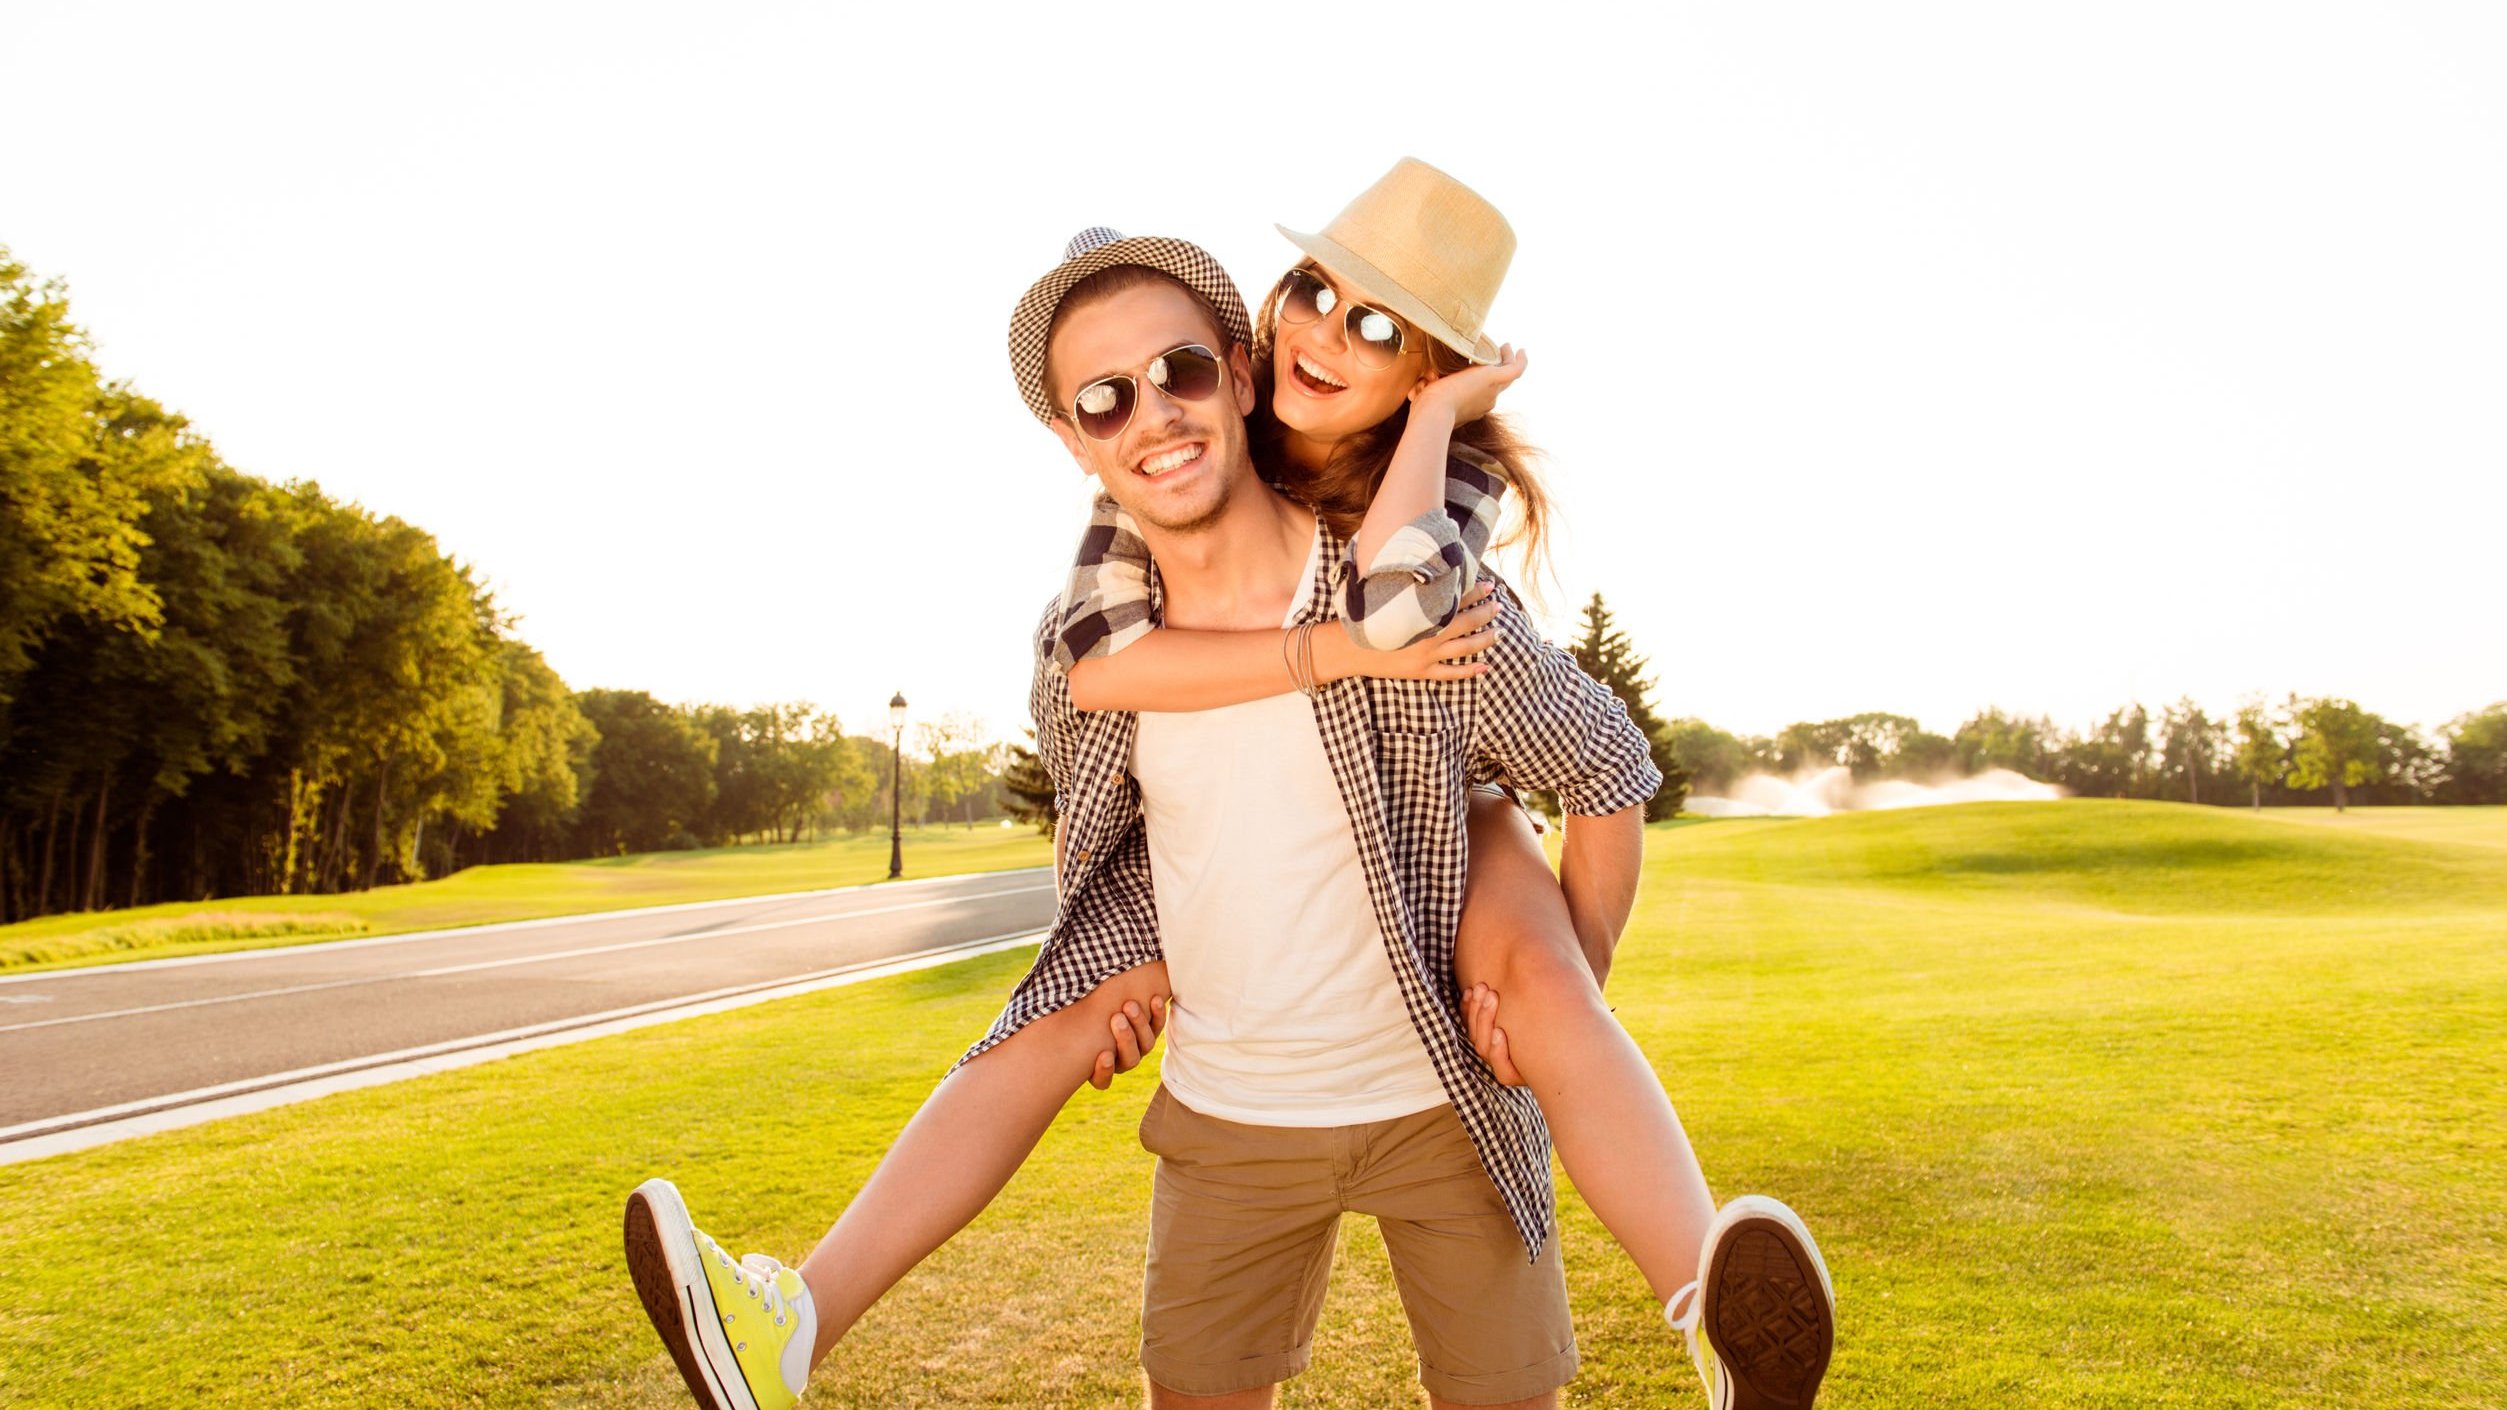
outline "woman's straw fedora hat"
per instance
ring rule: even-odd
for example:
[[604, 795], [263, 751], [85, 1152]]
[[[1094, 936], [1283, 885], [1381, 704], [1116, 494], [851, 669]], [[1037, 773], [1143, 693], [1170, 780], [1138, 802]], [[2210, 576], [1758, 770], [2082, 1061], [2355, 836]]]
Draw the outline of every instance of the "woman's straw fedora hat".
[[1498, 361], [1498, 348], [1481, 330], [1517, 244], [1512, 229], [1494, 206], [1446, 173], [1407, 156], [1347, 206], [1319, 233], [1304, 233], [1277, 226], [1281, 233], [1309, 256], [1442, 343], [1484, 365]]

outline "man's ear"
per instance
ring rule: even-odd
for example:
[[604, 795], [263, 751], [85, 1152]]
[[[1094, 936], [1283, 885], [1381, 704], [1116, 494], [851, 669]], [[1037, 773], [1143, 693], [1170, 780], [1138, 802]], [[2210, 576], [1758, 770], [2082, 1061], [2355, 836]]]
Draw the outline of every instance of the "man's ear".
[[1089, 462], [1079, 435], [1069, 423], [1057, 416], [1046, 424], [1062, 443], [1083, 474], [1094, 475], [1096, 470]]
[[1248, 416], [1254, 411], [1256, 391], [1251, 371], [1249, 353], [1243, 343], [1232, 343], [1228, 356], [1228, 364], [1231, 385], [1235, 391], [1240, 416]]

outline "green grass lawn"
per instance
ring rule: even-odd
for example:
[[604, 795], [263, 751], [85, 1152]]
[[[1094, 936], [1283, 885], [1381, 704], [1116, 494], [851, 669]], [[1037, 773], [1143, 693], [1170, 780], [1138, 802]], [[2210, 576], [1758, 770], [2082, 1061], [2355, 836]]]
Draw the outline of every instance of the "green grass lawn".
[[[1814, 1221], [1843, 1301], [1826, 1407], [2494, 1407], [2507, 1377], [2507, 1112], [2507, 861], [2491, 845], [2152, 804], [2002, 804], [1655, 830], [1644, 893], [1611, 986], [1619, 1011], [1664, 1073], [1719, 1193], [1777, 1192]], [[669, 1173], [715, 1233], [797, 1259], [1026, 961], [1023, 951], [314, 1102], [0, 1171], [0, 1405], [681, 1407], [685, 1399], [623, 1276], [616, 1227], [623, 1194], [647, 1174]], [[1083, 1093], [1003, 1200], [862, 1323], [807, 1406], [1099, 1406], [1129, 1404], [1149, 1161], [1132, 1136], [1149, 1084], [1130, 1079], [1112, 1094]], [[1570, 1405], [1696, 1406], [1692, 1377], [1633, 1270], [1570, 1196], [1562, 1217], [1585, 1363]], [[1350, 1220], [1313, 1368], [1282, 1404], [1362, 1410], [1417, 1403], [1404, 1324], [1372, 1228]]]
[[2507, 848], [2507, 806], [2389, 807], [2351, 808], [2340, 813], [2326, 807], [2264, 809], [2257, 815], [2266, 819], [2305, 823], [2379, 835], [2442, 841], [2452, 841]]
[[[0, 972], [113, 962], [571, 914], [844, 886], [886, 880], [891, 841], [885, 832], [811, 843], [642, 854], [579, 862], [472, 867], [436, 881], [341, 895], [252, 897], [57, 916], [0, 927]], [[910, 830], [903, 839], [907, 878], [1049, 865], [1051, 844], [1032, 828], [973, 827]]]

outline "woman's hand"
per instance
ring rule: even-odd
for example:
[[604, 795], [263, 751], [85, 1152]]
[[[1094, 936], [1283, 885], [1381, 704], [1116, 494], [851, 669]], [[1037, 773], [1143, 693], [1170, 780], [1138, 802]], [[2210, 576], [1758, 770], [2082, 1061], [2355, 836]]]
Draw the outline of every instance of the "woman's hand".
[[1527, 353], [1504, 344], [1497, 363], [1485, 366], [1476, 365], [1450, 374], [1425, 377], [1413, 387], [1409, 399], [1423, 412], [1451, 412], [1453, 425], [1462, 426], [1490, 414], [1499, 396], [1523, 374], [1527, 365]]
[[1091, 1085], [1101, 1091], [1109, 1089], [1115, 1076], [1137, 1067], [1155, 1046], [1168, 1019], [1168, 998], [1163, 995], [1153, 995], [1146, 1014], [1137, 1002], [1127, 1001], [1120, 1012], [1109, 1019], [1109, 1033], [1115, 1048], [1099, 1054], [1089, 1080]]
[[1313, 642], [1318, 677], [1325, 683], [1354, 676], [1388, 679], [1465, 680], [1486, 673], [1487, 662], [1469, 659], [1497, 644], [1500, 636], [1495, 624], [1499, 609], [1493, 584], [1484, 580], [1466, 595], [1454, 618], [1442, 630], [1407, 647], [1389, 651], [1368, 649], [1351, 641], [1335, 622], [1318, 623]]

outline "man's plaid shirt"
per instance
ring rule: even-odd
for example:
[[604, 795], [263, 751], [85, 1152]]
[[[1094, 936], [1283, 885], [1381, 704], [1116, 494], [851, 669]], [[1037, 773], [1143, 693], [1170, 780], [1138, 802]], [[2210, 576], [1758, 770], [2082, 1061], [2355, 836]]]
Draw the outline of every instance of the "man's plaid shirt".
[[[1450, 1098], [1533, 1256], [1555, 1221], [1549, 1138], [1539, 1107], [1528, 1091], [1499, 1084], [1468, 1043], [1454, 971], [1455, 933], [1465, 883], [1467, 787], [1489, 780], [1556, 791], [1569, 813], [1605, 815], [1648, 800], [1662, 782], [1644, 737], [1614, 694], [1582, 673], [1568, 653], [1543, 642], [1510, 589], [1499, 583], [1501, 641], [1484, 655], [1492, 670], [1468, 680], [1440, 682], [1351, 678], [1324, 687], [1313, 700], [1317, 726], [1349, 817], [1367, 888], [1408, 1013]], [[1134, 712], [1077, 712], [1055, 654], [1064, 608], [1057, 597], [1039, 624], [1031, 699], [1040, 757], [1057, 784], [1064, 857], [1058, 913], [1041, 954], [971, 1058], [1033, 1020], [1071, 1004], [1114, 975], [1162, 957], [1139, 794], [1129, 771], [1138, 724]], [[1317, 569], [1295, 621], [1334, 621], [1354, 572], [1346, 543], [1319, 526]], [[1148, 575], [1152, 621], [1162, 612], [1162, 593], [1154, 567]]]

